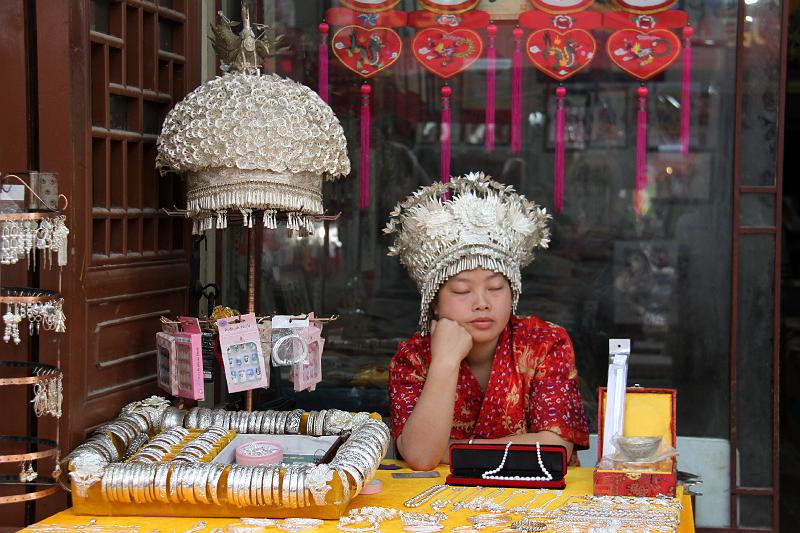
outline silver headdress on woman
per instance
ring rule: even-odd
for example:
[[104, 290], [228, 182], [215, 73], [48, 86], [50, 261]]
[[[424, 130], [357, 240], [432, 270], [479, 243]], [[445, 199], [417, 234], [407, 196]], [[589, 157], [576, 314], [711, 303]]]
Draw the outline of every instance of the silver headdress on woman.
[[428, 331], [430, 319], [430, 305], [442, 284], [451, 277], [463, 271], [482, 268], [503, 274], [510, 283], [513, 296], [513, 308], [516, 309], [521, 289], [521, 268], [533, 261], [535, 248], [547, 248], [550, 238], [550, 233], [547, 225], [550, 218], [545, 209], [515, 192], [513, 188], [492, 180], [481, 171], [454, 178], [448, 183], [436, 182], [429, 186], [421, 188], [395, 207], [383, 232], [395, 237], [387, 255], [398, 256], [421, 292], [420, 327], [423, 333]]

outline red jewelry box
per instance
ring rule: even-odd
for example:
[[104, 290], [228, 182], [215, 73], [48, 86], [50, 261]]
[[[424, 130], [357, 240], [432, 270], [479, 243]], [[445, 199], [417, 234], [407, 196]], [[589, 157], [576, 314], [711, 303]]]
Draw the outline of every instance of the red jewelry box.
[[[507, 444], [477, 444], [455, 443], [450, 446], [450, 472], [445, 481], [450, 485], [562, 489], [566, 486], [565, 477], [567, 470], [567, 452], [565, 447], [558, 445], [540, 445], [542, 463], [552, 476], [552, 480], [530, 480], [524, 478], [547, 477], [539, 464], [536, 444], [511, 444], [506, 455]], [[509, 479], [486, 479], [481, 476], [486, 472], [496, 470], [503, 462], [503, 468], [493, 475]]]
[[[629, 387], [626, 393], [624, 426], [623, 435], [628, 436], [646, 436], [661, 435], [672, 447], [676, 447], [676, 389]], [[650, 471], [638, 470], [628, 463], [624, 470], [614, 470], [595, 468], [593, 475], [594, 495], [611, 495], [655, 497], [660, 494], [674, 497], [677, 483], [677, 463], [675, 457], [671, 457], [658, 463], [655, 469]], [[603, 435], [606, 388], [602, 386], [599, 390], [598, 443], [598, 463], [603, 455]]]

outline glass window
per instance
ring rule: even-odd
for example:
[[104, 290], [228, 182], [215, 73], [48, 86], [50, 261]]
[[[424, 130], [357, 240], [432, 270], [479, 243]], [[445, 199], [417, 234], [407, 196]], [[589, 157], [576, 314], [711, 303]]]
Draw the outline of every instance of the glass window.
[[[681, 60], [649, 82], [648, 199], [641, 217], [633, 211], [637, 81], [611, 64], [602, 50], [591, 66], [563, 84], [567, 90], [565, 212], [554, 215], [552, 246], [524, 271], [519, 314], [533, 314], [566, 327], [574, 341], [588, 417], [596, 419], [596, 388], [605, 384], [609, 337], [632, 338], [634, 350], [629, 377], [632, 384], [678, 388], [678, 434], [727, 438], [729, 419], [729, 384], [732, 157], [734, 116], [736, 1], [680, 2], [695, 27], [691, 89], [691, 152], [686, 159], [680, 153]], [[303, 241], [288, 238], [281, 232], [264, 232], [262, 245], [260, 307], [263, 312], [314, 312], [341, 317], [325, 330], [324, 380], [315, 393], [305, 393], [297, 400], [307, 407], [330, 405], [388, 413], [385, 385], [388, 363], [398, 343], [415, 332], [420, 295], [397, 259], [385, 256], [388, 242], [380, 232], [394, 204], [419, 187], [439, 179], [440, 80], [418, 66], [409, 48], [414, 29], [400, 28], [404, 46], [400, 60], [372, 80], [372, 200], [368, 209], [359, 212], [359, 78], [330, 55], [330, 102], [345, 129], [354, 170], [350, 178], [325, 186], [326, 211], [343, 214], [337, 222], [320, 223], [315, 236]], [[554, 89], [558, 86], [524, 59], [522, 151], [512, 155], [510, 147], [512, 21], [497, 21], [497, 147], [490, 153], [484, 149], [485, 60], [449, 80], [453, 113], [452, 175], [480, 169], [552, 210]], [[283, 35], [292, 52], [276, 61], [277, 72], [317, 89], [318, 30], [327, 2], [276, 1], [270, 4], [276, 14], [276, 33]], [[244, 248], [236, 231], [223, 236], [225, 302], [245, 307]], [[414, 10], [415, 2], [403, 1], [395, 9]], [[598, 10], [611, 10], [609, 2], [594, 3]], [[608, 34], [597, 30], [599, 50]]]
[[[771, 191], [758, 189], [743, 196], [739, 220], [734, 221], [733, 195], [737, 20], [737, 0], [679, 1], [673, 7], [686, 12], [694, 29], [691, 89], [691, 149], [687, 158], [681, 154], [682, 58], [648, 83], [647, 197], [640, 217], [633, 211], [637, 126], [637, 81], [610, 63], [604, 48], [610, 32], [596, 29], [597, 53], [592, 65], [566, 81], [565, 210], [554, 215], [552, 246], [523, 272], [523, 292], [517, 314], [533, 314], [564, 326], [573, 338], [587, 414], [596, 432], [596, 389], [606, 383], [608, 338], [632, 338], [630, 384], [678, 389], [677, 434], [687, 438], [684, 466], [704, 475], [709, 492], [698, 507], [697, 524], [704, 527], [729, 527], [727, 459], [714, 468], [704, 460], [729, 447], [732, 223], [758, 227], [771, 224]], [[390, 210], [409, 193], [440, 178], [440, 90], [444, 82], [419, 66], [411, 50], [412, 28], [398, 28], [404, 46], [400, 59], [369, 81], [372, 86], [371, 145], [371, 204], [359, 211], [360, 78], [329, 54], [329, 100], [347, 135], [353, 171], [348, 179], [324, 185], [327, 214], [342, 213], [338, 221], [319, 223], [315, 235], [302, 241], [278, 232], [264, 232], [261, 247], [260, 311], [340, 315], [325, 331], [324, 380], [314, 393], [300, 393], [292, 399], [307, 410], [332, 406], [389, 413], [385, 388], [389, 362], [399, 342], [415, 332], [419, 309], [418, 291], [397, 259], [385, 256], [388, 241], [381, 232]], [[487, 61], [482, 57], [466, 71], [447, 80], [452, 90], [452, 175], [481, 170], [553, 211], [555, 83], [523, 58], [522, 149], [517, 155], [511, 151], [512, 33], [516, 21], [497, 18], [496, 148], [487, 153], [484, 126]], [[769, 186], [774, 183], [780, 46], [780, 2], [745, 2], [742, 39], [744, 76], [742, 117], [741, 178], [743, 186]], [[318, 89], [318, 25], [333, 2], [259, 0], [259, 5], [291, 50], [274, 61], [277, 73]], [[246, 246], [239, 231], [220, 232], [222, 303], [246, 307]], [[767, 470], [769, 451], [752, 451], [760, 429], [739, 441], [747, 484], [770, 484], [755, 474]], [[740, 380], [740, 398], [766, 398], [763, 372]], [[740, 347], [738, 367], [770, 358], [768, 353]], [[479, 6], [494, 9], [501, 5], [530, 6], [523, 0], [482, 0]], [[618, 9], [611, 0], [595, 0], [592, 10], [603, 12]], [[754, 428], [759, 423], [740, 408], [739, 427]], [[418, 2], [402, 0], [394, 9], [414, 11]], [[236, 20], [238, 4], [227, 0], [223, 7]], [[740, 342], [749, 342], [744, 321], [739, 327]], [[291, 396], [284, 379], [280, 396]], [[740, 277], [753, 265], [743, 262]]]

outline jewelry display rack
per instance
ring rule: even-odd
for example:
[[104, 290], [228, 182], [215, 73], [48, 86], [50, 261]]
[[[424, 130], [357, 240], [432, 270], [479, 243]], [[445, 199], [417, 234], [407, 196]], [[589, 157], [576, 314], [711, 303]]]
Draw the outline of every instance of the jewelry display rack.
[[[59, 431], [57, 423], [55, 440], [38, 437], [37, 419], [46, 414], [60, 419], [62, 399], [62, 375], [59, 356], [56, 365], [45, 364], [35, 360], [17, 361], [0, 361], [0, 386], [32, 386], [34, 392], [25, 396], [32, 399], [35, 418], [31, 415], [33, 435], [0, 435], [0, 463], [17, 463], [21, 465], [19, 475], [0, 475], [0, 485], [24, 489], [25, 492], [0, 496], [0, 505], [26, 502], [30, 505], [37, 500], [54, 494], [58, 489], [56, 479], [59, 474]], [[66, 265], [68, 232], [63, 213], [68, 203], [65, 195], [59, 195], [58, 200], [63, 206], [50, 206], [21, 178], [14, 174], [4, 175], [0, 172], [2, 192], [9, 192], [9, 185], [22, 186], [44, 209], [24, 212], [0, 213], [0, 265], [13, 265], [27, 259], [28, 270], [36, 272], [37, 268], [53, 266], [52, 253], [56, 254], [58, 267]], [[0, 302], [3, 326], [2, 343], [21, 344], [20, 332], [27, 327], [32, 343], [41, 330], [63, 332], [66, 326], [63, 311], [63, 299], [59, 291], [30, 287], [7, 287], [0, 284]], [[37, 461], [53, 458], [55, 466], [52, 477], [39, 475], [37, 471]], [[18, 453], [22, 445], [28, 450], [24, 453]], [[29, 507], [27, 515], [33, 515], [33, 509]]]
[[[258, 210], [253, 209], [247, 219], [242, 218], [243, 226], [246, 231], [247, 243], [247, 313], [257, 314], [256, 305], [257, 298], [256, 289], [256, 282], [257, 258], [260, 257], [257, 252], [257, 230], [253, 222], [258, 216]], [[340, 218], [341, 213], [334, 215], [322, 215], [316, 216], [306, 215], [306, 218], [316, 221], [335, 221]], [[293, 228], [290, 220], [285, 213], [272, 214], [276, 217], [276, 222], [285, 219], [287, 223], [287, 230], [303, 232], [302, 228]], [[162, 209], [164, 213], [171, 216], [184, 217], [189, 218], [188, 211], [176, 208], [172, 210]], [[245, 393], [245, 411], [253, 411], [253, 391], [248, 389]], [[239, 220], [240, 210], [230, 209], [225, 217], [226, 221], [231, 221], [235, 222]], [[327, 318], [316, 319], [317, 322], [327, 322], [336, 320], [338, 316]], [[277, 378], [277, 372], [272, 374]], [[275, 230], [280, 229], [276, 226]]]

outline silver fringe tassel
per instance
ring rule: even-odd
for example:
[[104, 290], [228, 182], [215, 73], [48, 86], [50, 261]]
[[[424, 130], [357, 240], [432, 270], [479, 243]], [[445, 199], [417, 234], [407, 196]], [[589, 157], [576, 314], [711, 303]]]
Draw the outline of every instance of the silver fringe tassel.
[[278, 225], [277, 224], [277, 211], [273, 209], [269, 209], [264, 211], [263, 216], [263, 224], [265, 228], [270, 229], [277, 229]]
[[204, 211], [215, 211], [230, 208], [273, 209], [319, 215], [323, 213], [322, 197], [320, 193], [316, 193], [304, 188], [287, 186], [278, 184], [268, 185], [261, 182], [246, 182], [221, 186], [213, 186], [189, 189], [187, 193], [187, 209], [191, 215], [197, 215]]

